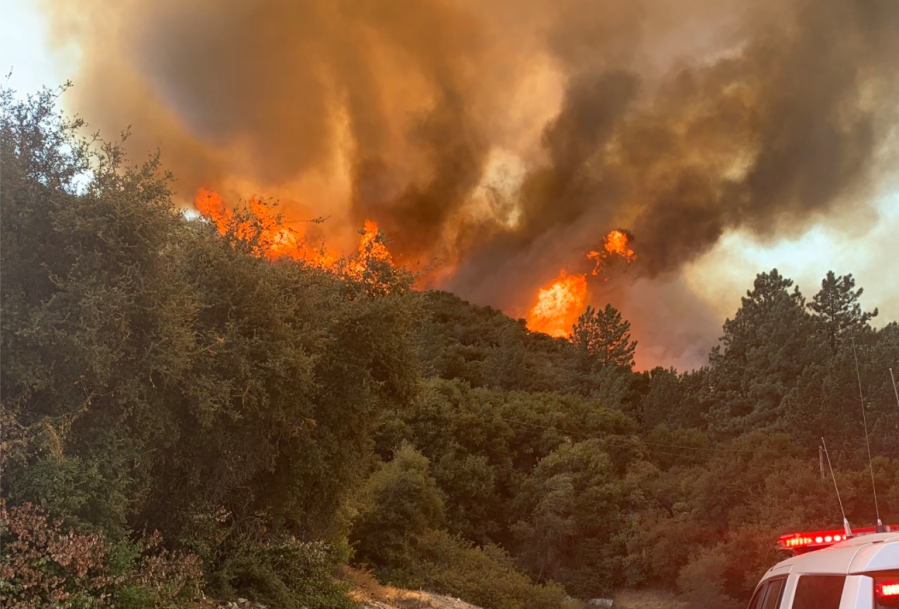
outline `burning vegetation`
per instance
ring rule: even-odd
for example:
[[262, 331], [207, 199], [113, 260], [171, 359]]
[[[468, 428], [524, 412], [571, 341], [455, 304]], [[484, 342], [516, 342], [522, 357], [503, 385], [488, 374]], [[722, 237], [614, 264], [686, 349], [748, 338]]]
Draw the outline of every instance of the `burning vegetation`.
[[613, 256], [617, 256], [623, 259], [628, 265], [637, 260], [637, 257], [633, 249], [629, 246], [633, 238], [625, 230], [612, 230], [604, 239], [603, 249], [598, 251], [594, 250], [589, 252], [587, 256], [591, 260], [595, 262], [595, 266], [592, 271], [592, 275], [597, 276], [603, 271], [608, 260]]
[[[527, 320], [527, 325], [530, 330], [545, 333], [555, 337], [567, 337], [571, 333], [571, 329], [578, 317], [584, 312], [588, 298], [588, 289], [587, 274], [567, 275], [563, 269], [558, 278], [538, 291], [536, 303], [530, 311]], [[590, 274], [595, 277], [601, 276], [613, 258], [621, 258], [629, 265], [638, 258], [630, 245], [632, 238], [627, 231], [616, 229], [605, 236], [602, 250], [589, 252], [586, 257], [596, 264]]]
[[537, 302], [528, 314], [527, 325], [530, 330], [545, 333], [555, 337], [565, 337], [569, 335], [572, 326], [584, 309], [587, 297], [587, 280], [585, 275], [578, 275], [568, 276], [563, 269], [557, 279], [537, 292]]
[[[285, 257], [327, 270], [344, 271], [353, 276], [362, 277], [371, 263], [394, 265], [393, 258], [376, 223], [367, 219], [360, 233], [360, 242], [356, 254], [341, 268], [339, 256], [328, 251], [323, 244], [313, 247], [300, 232], [286, 226], [280, 216], [273, 214], [270, 206], [255, 197], [251, 198], [242, 213], [226, 208], [219, 193], [200, 187], [195, 197], [194, 204], [198, 212], [215, 226], [222, 235], [231, 234], [244, 241], [252, 243], [256, 254], [274, 260]], [[562, 270], [558, 278], [537, 291], [536, 300], [528, 315], [527, 326], [531, 331], [542, 332], [554, 337], [567, 337], [579, 315], [585, 310], [588, 300], [588, 277], [587, 273], [571, 275]], [[586, 257], [596, 264], [589, 275], [599, 277], [613, 258], [620, 258], [630, 265], [638, 258], [630, 245], [632, 238], [627, 231], [616, 229], [604, 236], [602, 250], [589, 252]]]
[[[548, 341], [492, 308], [473, 305], [444, 290], [415, 294], [386, 283], [394, 257], [374, 223], [365, 224], [356, 253], [335, 262], [305, 251], [307, 234], [289, 229], [262, 200], [229, 209], [216, 193], [202, 190], [197, 204], [211, 225], [190, 224], [170, 196], [171, 184], [158, 156], [136, 166], [117, 143], [86, 143], [79, 135], [80, 122], [55, 115], [53, 90], [19, 101], [0, 86], [0, 242], [2, 246], [0, 423], [3, 427], [0, 586], [6, 606], [182, 607], [216, 598], [250, 598], [273, 608], [352, 609], [356, 605], [334, 573], [349, 560], [372, 575], [452, 595], [485, 607], [567, 608], [575, 598], [604, 598], [619, 587], [654, 585], [678, 594], [690, 609], [745, 607], [785, 528], [835, 521], [833, 492], [819, 477], [821, 435], [840, 456], [847, 481], [883, 480], [883, 520], [899, 521], [899, 394], [890, 368], [899, 360], [899, 324], [870, 325], [878, 310], [867, 311], [853, 277], [829, 272], [809, 299], [777, 269], [757, 275], [702, 369], [681, 373], [673, 369], [635, 370], [629, 322], [614, 307], [586, 308], [570, 340]], [[577, 240], [565, 255], [583, 264], [547, 266], [572, 270], [540, 293], [548, 311], [572, 314], [600, 283], [589, 269], [597, 262]], [[623, 259], [647, 260], [641, 233], [639, 245], [613, 231], [595, 251], [607, 253], [599, 277]], [[867, 492], [849, 492], [844, 505], [854, 520], [875, 518]], [[866, 415], [847, 416], [846, 404], [863, 390]], [[548, 314], [546, 332], [564, 332], [563, 317]], [[873, 432], [860, 442], [860, 417]], [[342, 273], [362, 275], [362, 281], [341, 281]]]
[[392, 265], [393, 259], [384, 241], [383, 235], [374, 221], [366, 220], [360, 233], [360, 240], [357, 252], [342, 266], [340, 257], [326, 249], [324, 243], [315, 246], [308, 241], [303, 234], [287, 226], [279, 215], [273, 215], [271, 206], [255, 197], [251, 198], [245, 209], [239, 212], [226, 208], [219, 193], [200, 187], [195, 197], [194, 204], [201, 216], [213, 223], [222, 235], [233, 234], [239, 239], [252, 244], [257, 255], [273, 260], [285, 257], [327, 270], [345, 272], [361, 278], [372, 263]]
[[[684, 266], [709, 252], [726, 233], [740, 231], [770, 239], [794, 234], [825, 218], [867, 206], [895, 166], [888, 145], [894, 142], [899, 81], [899, 4], [891, 0], [686, 0], [565, 0], [370, 2], [268, 0], [249, 3], [124, 0], [115, 11], [52, 1], [60, 44], [77, 43], [82, 61], [74, 107], [94, 126], [113, 133], [133, 122], [138, 126], [128, 146], [142, 151], [160, 147], [190, 194], [203, 185], [222, 192], [251, 190], [279, 198], [288, 216], [330, 215], [329, 243], [344, 242], [369, 218], [391, 237], [391, 257], [401, 264], [439, 266], [427, 284], [506, 311], [522, 311], [559, 268], [599, 275], [606, 255], [634, 257], [616, 236], [595, 251], [593, 272], [579, 268], [583, 253], [595, 248], [595, 236], [624, 226], [640, 239], [632, 274], [670, 304], [678, 319], [630, 311], [636, 334], [648, 332], [674, 352], [717, 333], [713, 319], [687, 337], [703, 307], [680, 276]], [[278, 229], [266, 251], [331, 265], [290, 229]], [[630, 281], [614, 287], [639, 299]]]

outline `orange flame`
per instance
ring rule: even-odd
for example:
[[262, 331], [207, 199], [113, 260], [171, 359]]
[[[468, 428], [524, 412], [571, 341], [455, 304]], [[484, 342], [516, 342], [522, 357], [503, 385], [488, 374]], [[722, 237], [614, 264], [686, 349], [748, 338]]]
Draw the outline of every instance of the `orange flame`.
[[364, 224], [364, 228], [361, 232], [359, 251], [363, 258], [392, 263], [392, 257], [388, 249], [384, 243], [378, 226], [374, 221], [366, 220]]
[[569, 276], [563, 270], [557, 279], [538, 291], [537, 302], [528, 314], [527, 327], [532, 331], [545, 333], [555, 337], [566, 337], [571, 333], [571, 328], [583, 310], [586, 302], [587, 292], [587, 286], [586, 275], [575, 275]]
[[589, 259], [595, 261], [595, 267], [591, 274], [597, 277], [611, 256], [617, 255], [624, 259], [628, 265], [637, 259], [635, 252], [629, 246], [629, 237], [627, 232], [617, 229], [612, 231], [604, 237], [603, 251], [590, 251], [587, 255]]
[[392, 256], [383, 241], [383, 236], [375, 222], [370, 220], [366, 220], [363, 228], [360, 232], [361, 237], [357, 256], [351, 260], [348, 269], [349, 274], [358, 278], [374, 263], [393, 264]]
[[[562, 270], [558, 278], [538, 291], [536, 303], [530, 311], [527, 320], [527, 326], [531, 331], [542, 332], [555, 337], [566, 337], [570, 335], [572, 327], [585, 308], [587, 297], [587, 275], [568, 276]], [[630, 246], [630, 235], [624, 230], [613, 230], [603, 238], [603, 249], [599, 251], [590, 251], [586, 256], [596, 264], [592, 272], [593, 277], [599, 275], [611, 257], [616, 256], [623, 258], [628, 265], [638, 258]]]
[[[242, 218], [225, 207], [220, 194], [205, 188], [199, 188], [194, 203], [200, 214], [215, 224], [221, 235], [231, 232], [241, 239], [255, 239], [257, 253], [272, 260], [285, 257], [330, 270], [336, 270], [338, 257], [323, 248], [312, 248], [299, 232], [283, 225], [279, 216], [273, 215], [269, 207], [255, 197], [250, 200], [248, 208], [248, 217]], [[348, 269], [351, 274], [361, 275], [371, 262], [376, 261], [393, 264], [391, 255], [375, 222], [366, 219], [361, 236], [357, 256], [351, 261]]]

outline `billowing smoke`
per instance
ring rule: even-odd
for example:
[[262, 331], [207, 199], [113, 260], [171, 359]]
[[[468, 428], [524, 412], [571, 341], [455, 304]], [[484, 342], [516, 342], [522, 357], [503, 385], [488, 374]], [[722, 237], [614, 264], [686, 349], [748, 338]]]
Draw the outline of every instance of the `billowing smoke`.
[[113, 133], [132, 122], [136, 149], [160, 147], [187, 201], [199, 185], [229, 193], [279, 195], [288, 218], [331, 215], [331, 234], [358, 228], [366, 217], [379, 222], [400, 261], [443, 264], [432, 283], [518, 315], [530, 305], [535, 289], [560, 270], [586, 264], [584, 256], [611, 228], [631, 231], [639, 259], [627, 272], [641, 281], [680, 287], [640, 291], [669, 294], [671, 310], [690, 309], [684, 288], [671, 275], [712, 247], [726, 231], [741, 228], [767, 238], [790, 233], [868, 201], [889, 168], [886, 152], [895, 134], [899, 81], [899, 3], [895, 0], [428, 0], [259, 0], [132, 0], [89, 7], [56, 1], [49, 7], [61, 41], [74, 39], [82, 49], [83, 72], [76, 80], [77, 109], [95, 126]]

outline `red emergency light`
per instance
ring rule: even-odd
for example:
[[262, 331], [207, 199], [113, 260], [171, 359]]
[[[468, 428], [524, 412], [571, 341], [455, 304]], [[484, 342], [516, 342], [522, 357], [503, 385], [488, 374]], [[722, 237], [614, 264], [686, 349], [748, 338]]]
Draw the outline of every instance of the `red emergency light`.
[[899, 607], [899, 577], [893, 575], [891, 576], [875, 578], [875, 593], [878, 607]]
[[[795, 533], [781, 536], [779, 539], [779, 544], [782, 549], [791, 550], [798, 554], [820, 549], [830, 546], [843, 541], [849, 538], [843, 529], [834, 530], [802, 533]], [[853, 536], [877, 533], [877, 527], [869, 527], [852, 530]], [[886, 531], [890, 531], [899, 527], [891, 527], [887, 526]]]

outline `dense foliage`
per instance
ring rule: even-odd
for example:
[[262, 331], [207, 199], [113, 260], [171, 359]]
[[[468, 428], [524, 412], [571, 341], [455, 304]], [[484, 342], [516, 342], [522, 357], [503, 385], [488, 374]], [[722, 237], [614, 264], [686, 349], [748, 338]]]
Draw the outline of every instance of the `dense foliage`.
[[[614, 308], [590, 309], [578, 321], [570, 341], [529, 332], [522, 322], [440, 291], [416, 292], [409, 274], [388, 264], [349, 273], [258, 256], [258, 232], [244, 228], [221, 235], [204, 220], [189, 220], [176, 210], [158, 159], [131, 166], [119, 145], [78, 138], [81, 123], [57, 115], [51, 91], [20, 102], [2, 92], [0, 220], [2, 323], [2, 537], [6, 549], [0, 569], [0, 591], [19, 606], [177, 606], [199, 589], [225, 596], [246, 595], [278, 607], [350, 607], [346, 586], [335, 579], [338, 565], [353, 560], [387, 582], [451, 593], [488, 608], [562, 607], [568, 594], [588, 599], [624, 586], [667, 586], [697, 607], [741, 607], [760, 573], [778, 558], [773, 542], [785, 530], [839, 524], [832, 483], [819, 468], [819, 438], [826, 436], [849, 518], [860, 525], [874, 520], [861, 410], [865, 408], [883, 519], [899, 520], [899, 413], [888, 367], [899, 368], [899, 323], [873, 328], [851, 275], [829, 274], [810, 301], [777, 270], [759, 274], [702, 370], [634, 372], [629, 325]], [[859, 400], [856, 359], [865, 398]], [[252, 215], [236, 215], [252, 228]]]

